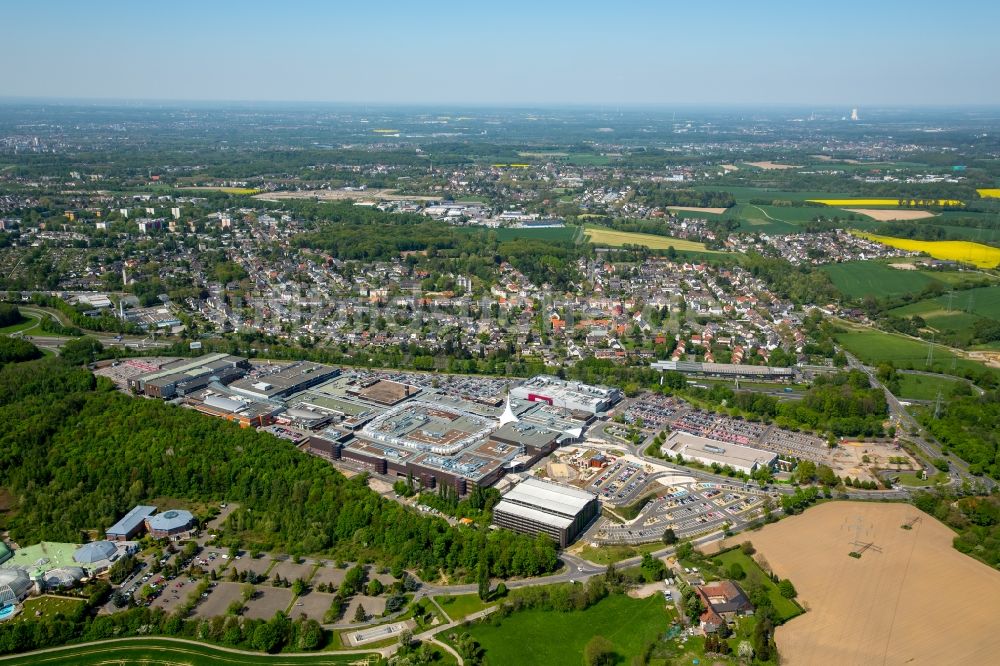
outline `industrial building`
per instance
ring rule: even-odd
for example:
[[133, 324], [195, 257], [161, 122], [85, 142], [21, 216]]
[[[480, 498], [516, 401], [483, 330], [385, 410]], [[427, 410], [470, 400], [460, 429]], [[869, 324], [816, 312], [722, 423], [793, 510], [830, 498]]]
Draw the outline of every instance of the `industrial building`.
[[106, 530], [106, 536], [109, 541], [127, 541], [145, 532], [146, 528], [145, 520], [156, 512], [156, 507], [144, 505], [140, 505], [133, 508], [114, 525]]
[[562, 380], [554, 376], [540, 375], [528, 380], [523, 384], [511, 390], [510, 395], [515, 398], [536, 402], [541, 402], [571, 411], [577, 411], [592, 415], [608, 411], [623, 398], [621, 391], [615, 388], [590, 385], [579, 382]]
[[185, 399], [184, 404], [200, 412], [236, 423], [243, 427], [264, 427], [276, 422], [275, 414], [282, 409], [271, 403], [263, 403], [221, 395], [212, 391], [204, 391], [192, 395], [189, 399]]
[[196, 523], [194, 516], [187, 510], [169, 510], [162, 513], [151, 516], [146, 519], [146, 526], [151, 536], [158, 539], [173, 537], [187, 532], [193, 528]]
[[528, 478], [520, 483], [507, 493], [493, 509], [493, 523], [497, 526], [528, 534], [547, 534], [562, 548], [571, 543], [599, 513], [597, 495], [561, 485]]
[[704, 362], [664, 360], [653, 362], [650, 367], [655, 370], [664, 371], [674, 371], [689, 375], [735, 379], [778, 381], [786, 381], [794, 378], [796, 371], [792, 368], [762, 366], [754, 365]]
[[138, 375], [128, 380], [129, 388], [135, 393], [163, 399], [170, 399], [176, 396], [183, 396], [203, 388], [214, 382], [226, 383], [242, 377], [250, 367], [247, 359], [222, 353], [206, 354], [193, 360], [181, 360], [166, 364], [159, 370]]
[[723, 467], [728, 466], [739, 472], [750, 474], [762, 467], [773, 468], [777, 463], [777, 454], [770, 452], [677, 431], [672, 431], [661, 448], [662, 453], [675, 455], [679, 454], [683, 459], [695, 461], [707, 465], [717, 464]]
[[268, 373], [260, 365], [252, 375], [238, 380], [228, 385], [232, 391], [252, 399], [268, 401], [274, 401], [283, 399], [322, 383], [340, 374], [340, 370], [333, 367], [306, 361], [280, 366], [273, 366]]

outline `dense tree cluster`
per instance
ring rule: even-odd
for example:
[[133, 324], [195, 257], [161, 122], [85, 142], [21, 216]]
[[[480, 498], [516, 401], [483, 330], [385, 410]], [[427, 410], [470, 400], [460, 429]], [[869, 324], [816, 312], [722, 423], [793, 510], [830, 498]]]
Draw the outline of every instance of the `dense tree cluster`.
[[958, 533], [953, 542], [954, 548], [984, 562], [993, 567], [1000, 567], [1000, 499], [996, 496], [966, 497], [957, 499], [946, 491], [917, 493], [913, 499], [914, 505], [950, 526]]
[[15, 305], [4, 303], [0, 303], [0, 327], [5, 327], [18, 324], [22, 322], [24, 318], [20, 311]]
[[927, 409], [921, 411], [919, 415], [921, 422], [945, 447], [970, 464], [970, 471], [975, 474], [986, 474], [1000, 480], [1000, 430], [997, 426], [1000, 421], [1000, 391], [988, 391], [982, 395], [957, 396], [946, 403], [938, 418], [934, 418], [933, 410]]
[[19, 362], [33, 360], [42, 357], [42, 352], [31, 343], [19, 337], [4, 336], [0, 336], [0, 365], [13, 362]]
[[81, 530], [107, 527], [135, 504], [162, 496], [198, 502], [238, 501], [242, 507], [229, 516], [224, 535], [225, 543], [266, 550], [326, 554], [355, 562], [364, 557], [421, 570], [424, 577], [436, 578], [440, 572], [471, 580], [481, 563], [496, 577], [537, 575], [553, 570], [558, 563], [553, 542], [543, 537], [531, 538], [501, 530], [452, 529], [444, 520], [416, 514], [371, 492], [361, 477], [348, 481], [325, 462], [302, 453], [274, 437], [159, 402], [132, 399], [113, 390], [109, 383], [56, 358], [21, 364], [9, 364], [0, 369], [0, 421], [8, 425], [0, 435], [0, 484], [18, 498], [18, 513], [3, 517], [3, 525], [19, 543], [78, 540]]
[[736, 199], [730, 192], [718, 191], [705, 191], [690, 189], [678, 189], [662, 184], [654, 183], [643, 187], [639, 194], [649, 206], [661, 207], [674, 206], [722, 208], [728, 208], [736, 204]]
[[825, 271], [811, 268], [807, 265], [794, 266], [783, 259], [773, 258], [751, 254], [746, 256], [743, 263], [745, 268], [755, 276], [765, 280], [777, 294], [799, 304], [824, 304], [836, 300], [840, 295]]

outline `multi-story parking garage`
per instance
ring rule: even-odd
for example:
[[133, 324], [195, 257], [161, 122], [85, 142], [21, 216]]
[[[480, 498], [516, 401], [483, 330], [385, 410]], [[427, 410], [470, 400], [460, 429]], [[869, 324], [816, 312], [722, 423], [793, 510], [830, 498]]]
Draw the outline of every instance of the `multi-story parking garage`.
[[565, 547], [573, 541], [597, 515], [599, 509], [597, 497], [591, 493], [557, 484], [528, 478], [513, 488], [493, 509], [493, 523], [498, 526], [529, 534], [547, 534], [561, 547]]

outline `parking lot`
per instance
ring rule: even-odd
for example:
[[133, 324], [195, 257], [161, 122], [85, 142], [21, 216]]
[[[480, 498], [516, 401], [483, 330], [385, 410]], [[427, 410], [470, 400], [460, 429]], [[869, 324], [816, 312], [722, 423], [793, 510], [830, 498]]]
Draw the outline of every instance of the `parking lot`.
[[225, 615], [232, 602], [241, 601], [243, 597], [243, 584], [227, 582], [217, 582], [209, 591], [196, 607], [195, 616], [206, 618]]
[[628, 402], [621, 412], [626, 423], [631, 424], [636, 423], [638, 419], [642, 420], [644, 427], [660, 431], [665, 425], [669, 425], [681, 410], [688, 409], [679, 399], [654, 393], [645, 393], [639, 397]]
[[255, 596], [245, 604], [244, 616], [253, 619], [271, 619], [277, 611], [285, 611], [292, 602], [294, 596], [290, 588], [279, 588], [264, 585], [256, 587]]
[[641, 465], [633, 462], [618, 461], [607, 467], [591, 481], [587, 489], [591, 492], [597, 493], [604, 501], [613, 504], [627, 504], [638, 496], [648, 480], [649, 474]]
[[151, 607], [156, 608], [160, 608], [169, 613], [185, 603], [189, 595], [193, 593], [197, 586], [197, 582], [186, 576], [183, 576], [171, 581], [165, 581], [160, 594], [152, 603]]
[[671, 528], [679, 538], [687, 538], [721, 529], [727, 524], [737, 530], [747, 522], [759, 516], [767, 494], [751, 486], [705, 482], [699, 483], [673, 485], [665, 487], [661, 496], [649, 502], [636, 519], [622, 525], [605, 519], [599, 526], [594, 537], [595, 541], [606, 544], [636, 544], [653, 542], [660, 539], [667, 528]]
[[322, 623], [325, 615], [332, 603], [336, 595], [328, 593], [323, 593], [313, 590], [307, 592], [296, 600], [295, 605], [291, 608], [290, 617], [297, 618], [301, 615], [305, 615], [307, 618], [314, 619]]
[[304, 581], [309, 581], [316, 566], [315, 564], [297, 564], [293, 561], [289, 559], [284, 561], [276, 561], [270, 572], [270, 578], [273, 579], [277, 576], [290, 581], [293, 581], [300, 578]]

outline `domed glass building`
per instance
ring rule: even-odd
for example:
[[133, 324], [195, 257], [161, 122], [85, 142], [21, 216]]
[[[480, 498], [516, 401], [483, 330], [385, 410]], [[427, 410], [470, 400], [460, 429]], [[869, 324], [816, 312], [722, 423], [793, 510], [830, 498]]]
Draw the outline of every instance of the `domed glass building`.
[[20, 601], [28, 595], [33, 587], [33, 583], [26, 572], [20, 569], [0, 569], [0, 606], [5, 606], [12, 605]]

